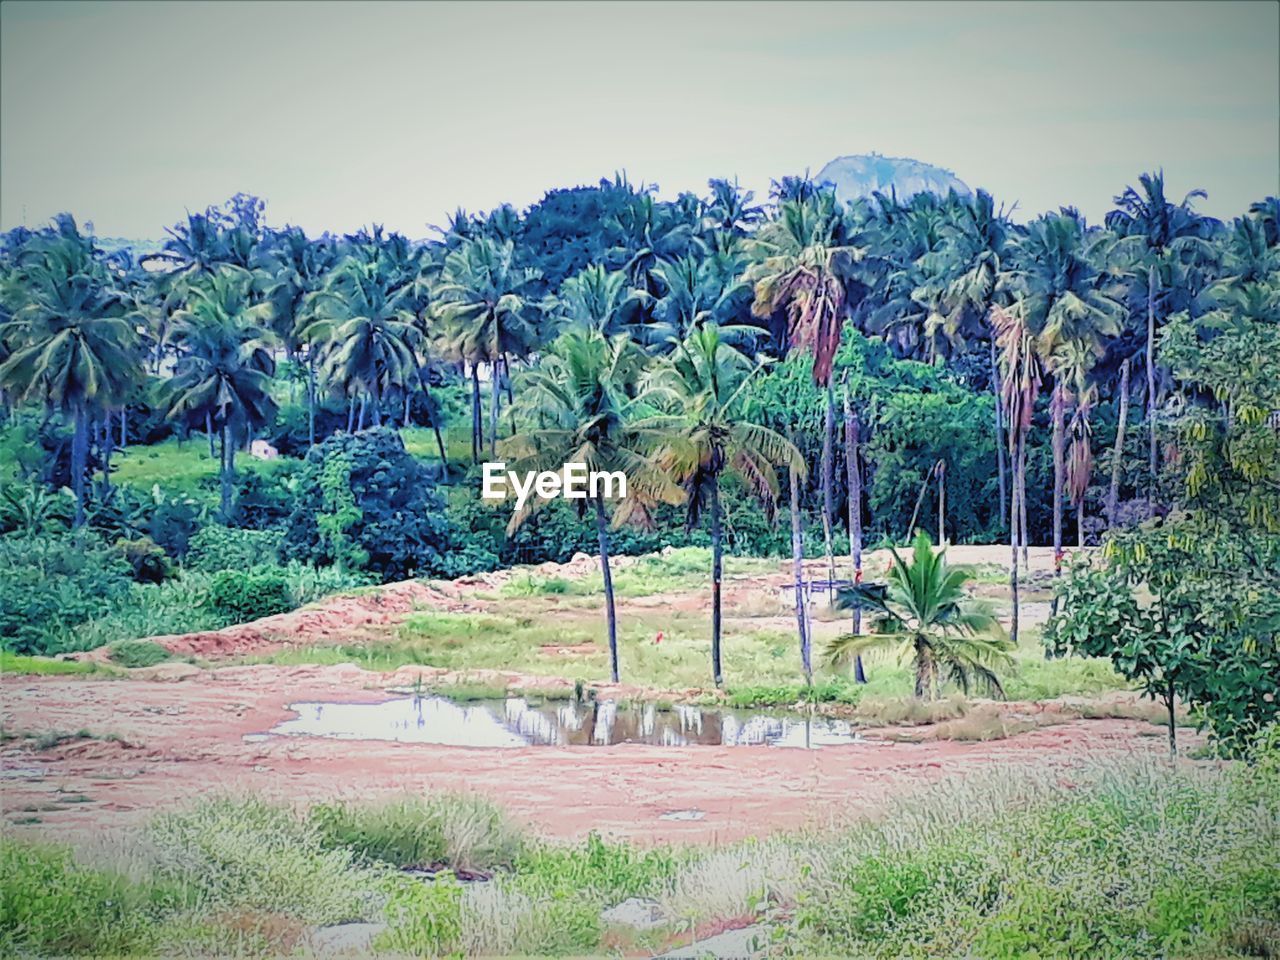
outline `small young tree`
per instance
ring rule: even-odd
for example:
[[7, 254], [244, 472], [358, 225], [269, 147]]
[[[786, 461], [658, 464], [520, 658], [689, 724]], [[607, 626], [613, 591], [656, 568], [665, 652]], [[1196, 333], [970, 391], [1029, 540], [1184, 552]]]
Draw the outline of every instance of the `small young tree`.
[[895, 549], [886, 584], [861, 584], [840, 592], [836, 605], [846, 609], [857, 606], [871, 613], [874, 631], [866, 635], [848, 634], [828, 643], [825, 656], [832, 665], [844, 664], [862, 653], [897, 647], [914, 661], [916, 698], [934, 699], [944, 679], [951, 680], [967, 693], [975, 684], [998, 696], [1004, 696], [995, 668], [1010, 665], [1012, 645], [989, 608], [964, 592], [973, 571], [969, 567], [947, 565], [944, 549], [936, 552], [928, 535], [919, 530], [914, 541], [911, 562], [904, 561]]

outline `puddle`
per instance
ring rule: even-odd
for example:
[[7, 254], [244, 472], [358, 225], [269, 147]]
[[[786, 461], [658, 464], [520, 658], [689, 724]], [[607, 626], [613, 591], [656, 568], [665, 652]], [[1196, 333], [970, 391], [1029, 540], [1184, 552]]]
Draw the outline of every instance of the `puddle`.
[[[306, 735], [355, 740], [377, 740], [444, 745], [502, 748], [538, 745], [563, 746], [591, 746], [633, 743], [667, 746], [724, 745], [735, 746], [764, 745], [805, 748], [864, 742], [847, 721], [820, 718], [807, 718], [771, 712], [677, 706], [667, 711], [645, 704], [619, 707], [612, 701], [584, 704], [557, 702], [532, 704], [521, 698], [460, 704], [441, 697], [404, 697], [378, 703], [300, 702], [289, 705], [299, 715], [272, 728], [271, 735]], [[257, 740], [262, 734], [249, 734], [245, 740]]]

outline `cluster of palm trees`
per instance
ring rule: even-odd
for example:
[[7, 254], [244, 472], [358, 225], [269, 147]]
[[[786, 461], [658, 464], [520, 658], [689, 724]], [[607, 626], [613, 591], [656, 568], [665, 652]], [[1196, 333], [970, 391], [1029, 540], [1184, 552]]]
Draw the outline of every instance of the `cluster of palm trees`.
[[[1141, 399], [1147, 436], [1146, 464], [1128, 471], [1151, 504], [1158, 498], [1160, 410], [1173, 383], [1158, 357], [1160, 329], [1171, 315], [1228, 309], [1274, 320], [1280, 312], [1280, 201], [1268, 197], [1228, 225], [1196, 214], [1192, 195], [1173, 203], [1157, 173], [1121, 193], [1104, 225], [1090, 225], [1070, 207], [1018, 224], [986, 194], [874, 196], [848, 203], [806, 178], [783, 178], [763, 205], [734, 181], [710, 180], [708, 194], [664, 202], [624, 179], [552, 193], [522, 214], [505, 205], [484, 216], [458, 212], [436, 240], [418, 243], [376, 227], [346, 236], [307, 237], [299, 228], [264, 226], [262, 202], [244, 195], [181, 222], [156, 252], [104, 251], [66, 215], [44, 231], [11, 230], [0, 249], [0, 388], [5, 408], [36, 404], [72, 425], [71, 480], [83, 523], [89, 450], [96, 448], [106, 483], [112, 448], [127, 441], [125, 407], [157, 407], [220, 447], [223, 511], [231, 513], [236, 451], [274, 420], [281, 363], [305, 386], [310, 442], [317, 440], [317, 409], [345, 408], [346, 429], [423, 421], [434, 429], [441, 462], [449, 470], [438, 387], [457, 382], [469, 393], [472, 461], [499, 453], [532, 464], [573, 460], [629, 472], [637, 496], [612, 507], [615, 522], [647, 519], [656, 503], [684, 503], [692, 524], [706, 514], [714, 549], [713, 591], [718, 598], [723, 474], [730, 470], [772, 509], [780, 486], [777, 468], [802, 478], [806, 469], [789, 440], [752, 421], [748, 399], [771, 359], [799, 350], [812, 357], [813, 382], [827, 393], [819, 484], [825, 550], [834, 575], [833, 528], [841, 523], [835, 500], [837, 350], [848, 327], [886, 339], [898, 355], [947, 367], [949, 376], [995, 395], [993, 470], [999, 475], [1002, 524], [1008, 529], [1016, 611], [1019, 553], [1026, 554], [1026, 439], [1047, 407], [1053, 459], [1053, 542], [1061, 556], [1064, 508], [1074, 505], [1081, 539], [1092, 470], [1091, 415], [1102, 403], [1115, 401], [1121, 414], [1104, 512], [1115, 522], [1130, 399]], [[846, 412], [849, 491], [863, 482], [859, 450], [862, 410]], [[862, 507], [849, 497], [850, 549], [860, 553]], [[606, 569], [608, 505], [594, 504]], [[719, 681], [719, 604], [715, 601], [712, 658]]]

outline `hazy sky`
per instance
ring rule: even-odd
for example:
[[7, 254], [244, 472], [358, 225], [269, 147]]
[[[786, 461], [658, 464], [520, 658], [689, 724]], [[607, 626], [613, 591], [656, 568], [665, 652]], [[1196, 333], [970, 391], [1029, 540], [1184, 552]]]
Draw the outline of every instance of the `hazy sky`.
[[1029, 215], [1072, 203], [1096, 220], [1138, 172], [1164, 166], [1172, 192], [1207, 188], [1203, 211], [1227, 218], [1280, 187], [1280, 5], [1273, 3], [916, 4], [792, 3], [637, 4], [53, 3], [3, 2], [0, 16], [0, 226], [37, 225], [64, 208], [108, 236], [155, 237], [184, 214], [244, 190], [265, 197], [269, 222], [345, 232], [375, 221], [419, 238], [455, 208], [488, 209], [504, 201], [526, 206], [551, 187], [590, 183], [624, 168], [633, 181], [658, 182], [665, 197], [735, 173], [763, 197], [772, 177], [818, 168], [836, 155], [873, 152], [934, 162]]

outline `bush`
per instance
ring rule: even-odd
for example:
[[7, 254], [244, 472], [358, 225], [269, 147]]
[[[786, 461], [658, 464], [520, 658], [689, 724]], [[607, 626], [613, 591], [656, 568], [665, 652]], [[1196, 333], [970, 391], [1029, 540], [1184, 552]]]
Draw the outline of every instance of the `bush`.
[[108, 655], [112, 661], [126, 668], [136, 668], [153, 666], [171, 659], [170, 651], [154, 641], [139, 639], [117, 641], [109, 647]]
[[132, 540], [118, 540], [115, 545], [133, 569], [133, 579], [138, 582], [157, 584], [174, 575], [174, 568], [164, 550], [147, 536]]
[[157, 584], [133, 584], [129, 592], [117, 600], [109, 611], [103, 615], [77, 625], [71, 631], [76, 649], [90, 649], [124, 640], [193, 632], [218, 628], [224, 622], [209, 604], [209, 577], [188, 572], [179, 577]]
[[151, 921], [157, 895], [151, 889], [132, 883], [122, 876], [77, 865], [68, 850], [51, 846], [27, 844], [0, 833], [0, 872], [4, 885], [0, 903], [0, 954], [7, 956], [57, 956], [88, 954], [97, 956], [154, 952]]
[[284, 542], [285, 557], [315, 564], [364, 569], [387, 581], [432, 573], [445, 567], [449, 549], [447, 520], [428, 470], [406, 451], [397, 431], [384, 428], [353, 434], [337, 434], [310, 450], [300, 472], [294, 506]]
[[84, 648], [77, 645], [73, 626], [105, 614], [130, 591], [132, 569], [119, 551], [107, 546], [91, 533], [83, 532], [53, 537], [0, 537], [0, 637], [6, 647], [17, 653], [49, 654]]
[[200, 530], [190, 541], [187, 562], [188, 569], [210, 573], [227, 570], [244, 571], [257, 567], [276, 564], [283, 536], [280, 531], [231, 528], [212, 523]]
[[209, 602], [216, 613], [230, 623], [244, 623], [292, 610], [288, 576], [278, 568], [260, 568], [249, 572], [223, 571], [215, 575], [210, 585]]

